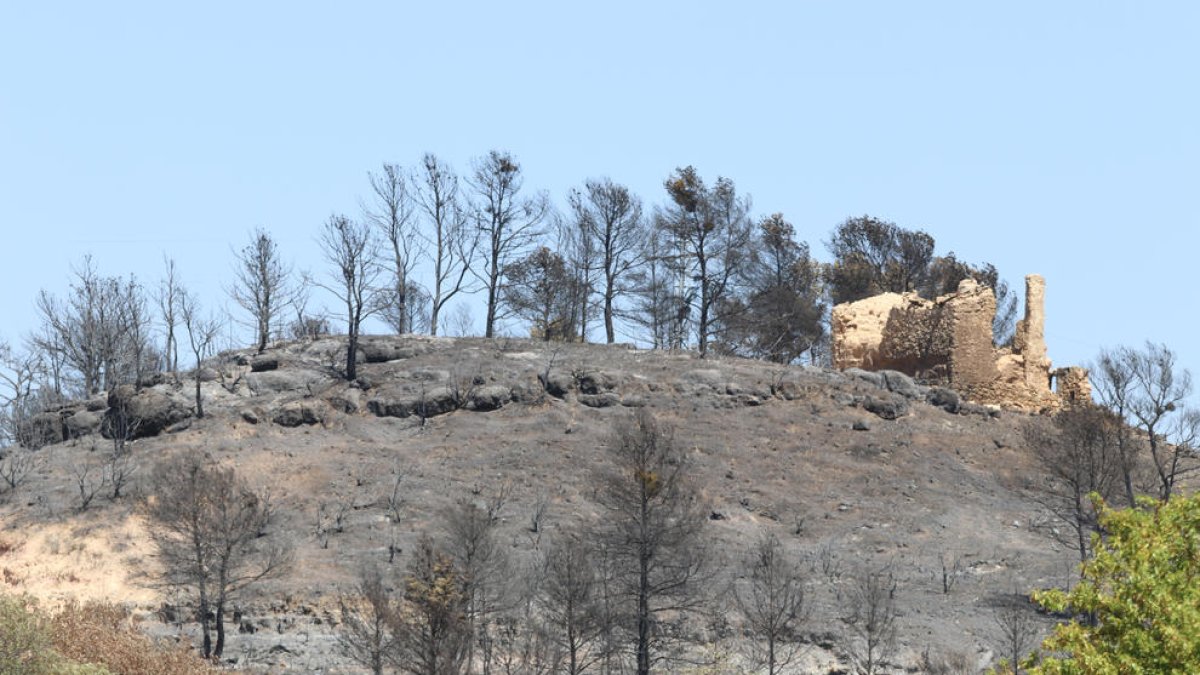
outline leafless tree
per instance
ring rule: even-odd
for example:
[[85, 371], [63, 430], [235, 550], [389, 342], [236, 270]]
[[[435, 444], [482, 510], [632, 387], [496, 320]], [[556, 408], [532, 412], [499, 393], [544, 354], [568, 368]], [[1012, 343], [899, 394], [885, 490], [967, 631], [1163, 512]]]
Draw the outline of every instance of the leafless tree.
[[467, 671], [467, 655], [471, 637], [467, 616], [467, 597], [462, 576], [456, 567], [452, 556], [439, 549], [430, 537], [423, 535], [417, 546], [403, 582], [403, 599], [400, 610], [395, 613], [394, 631], [396, 638], [396, 649], [393, 663], [403, 671], [415, 675], [459, 675]]
[[1140, 442], [1144, 441], [1158, 479], [1158, 498], [1165, 501], [1172, 497], [1179, 479], [1200, 470], [1196, 450], [1200, 437], [1200, 413], [1186, 405], [1192, 391], [1191, 373], [1178, 366], [1175, 353], [1164, 345], [1147, 343], [1142, 350], [1123, 347], [1101, 353], [1095, 379], [1098, 398], [1140, 434], [1123, 436], [1118, 439], [1127, 496], [1131, 504], [1135, 503], [1132, 475], [1137, 463]]
[[102, 468], [94, 459], [88, 458], [75, 463], [72, 467], [72, 472], [78, 492], [79, 500], [78, 511], [83, 512], [87, 510], [97, 494], [106, 487], [105, 476]]
[[355, 222], [341, 215], [333, 215], [326, 222], [318, 239], [326, 258], [333, 268], [328, 283], [315, 282], [319, 286], [334, 294], [344, 304], [348, 337], [345, 364], [345, 376], [347, 380], [357, 379], [357, 356], [360, 330], [363, 320], [379, 307], [375, 297], [377, 280], [382, 270], [378, 264], [377, 245], [368, 226]]
[[204, 418], [201, 382], [203, 361], [210, 356], [221, 327], [220, 322], [212, 315], [204, 315], [198, 301], [193, 294], [184, 292], [180, 297], [179, 308], [182, 324], [187, 332], [189, 345], [194, 358], [193, 380], [196, 411], [196, 418]]
[[30, 449], [18, 449], [14, 448], [6, 451], [0, 459], [0, 480], [3, 484], [0, 488], [6, 485], [9, 491], [14, 490], [27, 480], [30, 475], [36, 470], [39, 464], [37, 456]]
[[23, 353], [13, 350], [7, 342], [0, 341], [0, 447], [15, 444], [29, 447], [33, 445], [33, 436], [29, 420], [38, 411], [41, 392], [39, 384], [44, 372], [43, 358], [37, 350]]
[[593, 557], [594, 552], [581, 538], [568, 535], [550, 546], [541, 558], [538, 574], [541, 580], [536, 590], [539, 608], [551, 628], [551, 636], [565, 654], [565, 672], [569, 675], [580, 675], [598, 664], [605, 657], [604, 638], [611, 625], [603, 603], [602, 570], [598, 569]]
[[340, 595], [338, 600], [341, 620], [338, 630], [337, 640], [342, 653], [355, 662], [371, 670], [374, 675], [382, 675], [385, 666], [395, 655], [396, 645], [393, 629], [397, 622], [396, 608], [378, 568], [366, 567], [361, 570], [355, 587], [351, 593]]
[[769, 534], [759, 540], [752, 552], [748, 562], [749, 572], [748, 583], [735, 594], [745, 620], [748, 631], [755, 641], [751, 643], [751, 657], [761, 667], [766, 668], [769, 675], [775, 675], [794, 660], [800, 649], [798, 629], [804, 618], [804, 578], [798, 561], [787, 554], [778, 538]]
[[484, 337], [494, 338], [502, 300], [503, 272], [510, 262], [522, 256], [541, 233], [540, 227], [549, 209], [548, 200], [542, 193], [527, 198], [519, 195], [524, 181], [520, 166], [510, 153], [494, 150], [475, 162], [469, 183], [474, 197], [473, 215], [483, 246], [481, 267], [473, 271], [486, 288], [487, 300]]
[[283, 261], [274, 238], [260, 227], [251, 235], [251, 242], [236, 253], [234, 284], [227, 291], [235, 303], [251, 316], [247, 323], [255, 330], [255, 343], [257, 352], [262, 353], [276, 331], [284, 309], [290, 303], [290, 295], [293, 291], [291, 284], [291, 267]]
[[432, 153], [426, 153], [414, 181], [416, 199], [428, 226], [424, 236], [427, 245], [432, 251], [433, 273], [433, 288], [430, 298], [430, 333], [437, 336], [440, 326], [440, 319], [448, 302], [460, 293], [473, 291], [468, 278], [480, 242], [479, 229], [470, 226], [467, 212], [459, 201], [459, 177]]
[[590, 333], [591, 321], [597, 315], [598, 305], [593, 299], [596, 294], [599, 275], [599, 252], [594, 241], [587, 231], [587, 223], [577, 218], [565, 218], [555, 213], [553, 218], [557, 241], [555, 254], [562, 260], [564, 270], [561, 291], [564, 297], [565, 324], [572, 326], [580, 341], [586, 342]]
[[175, 261], [164, 256], [165, 276], [160, 282], [155, 299], [158, 307], [164, 332], [164, 351], [163, 356], [164, 368], [174, 374], [178, 383], [178, 343], [175, 331], [179, 321], [179, 307], [180, 297], [184, 292], [177, 275]]
[[141, 287], [133, 277], [125, 281], [118, 278], [99, 276], [89, 255], [75, 270], [70, 292], [64, 301], [44, 291], [38, 296], [37, 305], [44, 329], [33, 337], [33, 344], [51, 359], [60, 361], [78, 376], [82, 395], [94, 395], [123, 383], [137, 381], [145, 368], [147, 330], [144, 300]]
[[999, 652], [1008, 663], [1009, 670], [1000, 672], [1009, 672], [1013, 675], [1021, 675], [1020, 665], [1022, 660], [1036, 644], [1040, 633], [1034, 614], [1036, 610], [1024, 595], [1014, 592], [1003, 597], [995, 608], [993, 618], [999, 633], [1000, 641]]
[[645, 675], [667, 656], [663, 646], [673, 638], [664, 631], [663, 615], [685, 615], [698, 609], [703, 602], [702, 588], [709, 570], [709, 559], [700, 534], [705, 520], [696, 492], [688, 477], [689, 461], [675, 443], [671, 429], [661, 426], [650, 413], [641, 408], [633, 419], [619, 423], [609, 448], [613, 468], [604, 478], [598, 496], [608, 515], [596, 538], [607, 548], [616, 587], [628, 609], [632, 649], [638, 675]]
[[615, 342], [616, 301], [629, 289], [629, 276], [642, 264], [646, 229], [642, 214], [641, 200], [626, 187], [606, 178], [585, 181], [583, 190], [575, 190], [570, 194], [569, 201], [577, 226], [592, 243], [589, 249], [595, 252], [603, 286], [601, 290], [603, 314], [607, 343]]
[[123, 496], [123, 492], [133, 479], [139, 468], [130, 453], [113, 451], [108, 453], [103, 469], [103, 476], [102, 483], [110, 488], [109, 498], [113, 500], [119, 499]]
[[883, 664], [894, 652], [897, 630], [895, 597], [897, 586], [894, 576], [889, 569], [876, 570], [864, 568], [857, 573], [847, 598], [849, 613], [843, 620], [851, 633], [846, 645], [857, 675], [876, 675], [882, 672]]
[[448, 326], [448, 334], [455, 337], [468, 337], [475, 334], [474, 316], [469, 306], [460, 302], [454, 308], [449, 317]]
[[634, 324], [640, 326], [654, 349], [678, 349], [683, 347], [685, 329], [690, 313], [689, 301], [671, 268], [675, 255], [670, 234], [657, 228], [648, 233], [642, 245], [641, 254], [646, 263], [630, 275], [634, 300], [628, 314]]
[[398, 164], [384, 163], [380, 173], [368, 173], [371, 190], [371, 200], [363, 206], [364, 220], [378, 230], [388, 250], [392, 281], [387, 293], [379, 296], [386, 299], [387, 309], [384, 313], [398, 334], [413, 332], [415, 327], [409, 321], [412, 311], [409, 305], [411, 291], [418, 288], [413, 275], [419, 257], [425, 253], [425, 241], [420, 235], [415, 209], [414, 191], [406, 171]]
[[276, 536], [262, 536], [271, 516], [267, 501], [238, 478], [233, 469], [216, 466], [207, 458], [193, 452], [159, 461], [152, 472], [149, 492], [142, 507], [149, 520], [167, 584], [184, 589], [194, 596], [196, 620], [201, 624], [203, 639], [201, 652], [205, 658], [220, 658], [225, 646], [225, 612], [229, 603], [241, 590], [254, 583], [283, 574], [291, 564], [291, 547]]
[[1089, 495], [1095, 491], [1109, 501], [1118, 493], [1121, 479], [1121, 460], [1117, 441], [1123, 422], [1108, 410], [1096, 405], [1065, 409], [1056, 414], [1052, 421], [1031, 419], [1022, 430], [1025, 440], [1036, 456], [1045, 477], [1035, 486], [1033, 497], [1067, 528], [1063, 533], [1056, 528], [1050, 532], [1062, 543], [1077, 549], [1081, 562], [1086, 562], [1091, 556], [1091, 534], [1099, 531], [1099, 523]]
[[749, 200], [737, 193], [735, 185], [730, 179], [719, 177], [712, 187], [707, 187], [695, 169], [689, 166], [675, 171], [664, 183], [672, 203], [657, 215], [658, 226], [672, 234], [676, 254], [670, 260], [678, 279], [691, 286], [687, 298], [695, 310], [698, 351], [702, 357], [706, 356], [714, 322], [719, 324], [717, 312], [723, 301], [734, 289], [734, 285], [747, 259], [752, 230], [748, 218]]
[[447, 513], [444, 526], [446, 535], [445, 548], [461, 578], [467, 628], [472, 638], [466, 650], [466, 662], [469, 670], [473, 669], [477, 660], [485, 673], [490, 671], [494, 645], [494, 631], [498, 615], [510, 606], [512, 566], [505, 548], [498, 539], [497, 532], [501, 512], [507, 500], [509, 487], [503, 486], [482, 505], [469, 500], [461, 500]]

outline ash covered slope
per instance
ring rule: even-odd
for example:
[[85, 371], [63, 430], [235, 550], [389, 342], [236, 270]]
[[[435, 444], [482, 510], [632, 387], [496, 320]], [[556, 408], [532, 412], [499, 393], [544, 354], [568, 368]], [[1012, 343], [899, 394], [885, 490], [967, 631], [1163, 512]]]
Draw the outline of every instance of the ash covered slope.
[[[674, 429], [710, 516], [702, 529], [722, 568], [713, 590], [744, 574], [745, 553], [762, 533], [775, 533], [789, 552], [805, 560], [811, 615], [804, 628], [812, 645], [797, 672], [824, 672], [844, 660], [846, 598], [856, 568], [889, 566], [897, 581], [899, 643], [897, 663], [912, 666], [922, 651], [957, 651], [972, 662], [987, 662], [999, 640], [992, 607], [1006, 592], [1057, 583], [1072, 573], [1071, 556], [1034, 529], [1045, 517], [1021, 489], [1036, 473], [1019, 431], [1027, 416], [961, 403], [952, 391], [921, 387], [898, 373], [835, 372], [736, 359], [713, 360], [608, 346], [406, 336], [366, 338], [359, 381], [346, 384], [334, 371], [344, 342], [335, 338], [282, 345], [256, 357], [247, 352], [225, 353], [202, 371], [206, 418], [190, 417], [190, 383], [165, 380], [139, 393], [127, 390], [56, 412], [65, 440], [38, 451], [39, 470], [1, 504], [3, 550], [0, 560], [9, 588], [51, 598], [73, 595], [133, 603], [152, 634], [190, 633], [169, 592], [154, 585], [156, 564], [133, 498], [108, 499], [105, 490], [80, 512], [79, 467], [96, 462], [108, 442], [95, 433], [101, 417], [119, 408], [136, 411], [139, 438], [129, 445], [142, 478], [156, 459], [173, 452], [207, 452], [260, 488], [269, 488], [278, 516], [274, 528], [296, 540], [296, 562], [289, 576], [253, 588], [240, 599], [225, 656], [248, 667], [310, 672], [347, 667], [335, 645], [337, 592], [350, 586], [364, 562], [389, 567], [389, 549], [400, 550], [390, 567], [399, 575], [421, 532], [436, 532], [440, 518], [457, 499], [481, 500], [506, 485], [511, 491], [502, 512], [501, 535], [517, 561], [528, 560], [547, 542], [605, 515], [595, 501], [596, 478], [609, 467], [605, 448], [615, 427], [643, 407]], [[539, 533], [531, 532], [530, 518], [544, 506]]]

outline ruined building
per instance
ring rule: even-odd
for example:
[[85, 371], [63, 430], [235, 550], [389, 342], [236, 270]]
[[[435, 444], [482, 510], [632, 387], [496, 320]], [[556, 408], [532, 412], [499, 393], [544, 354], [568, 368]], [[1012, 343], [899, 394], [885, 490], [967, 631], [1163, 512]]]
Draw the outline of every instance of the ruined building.
[[832, 355], [835, 368], [894, 369], [928, 381], [949, 386], [975, 402], [1032, 411], [1053, 410], [1075, 401], [1091, 400], [1086, 368], [1072, 367], [1052, 370], [1044, 339], [1044, 279], [1038, 275], [1026, 276], [1025, 318], [1018, 322], [1011, 347], [994, 347], [992, 326], [997, 304], [992, 290], [970, 279], [961, 282], [956, 292], [929, 301], [913, 293], [887, 293], [832, 308]]

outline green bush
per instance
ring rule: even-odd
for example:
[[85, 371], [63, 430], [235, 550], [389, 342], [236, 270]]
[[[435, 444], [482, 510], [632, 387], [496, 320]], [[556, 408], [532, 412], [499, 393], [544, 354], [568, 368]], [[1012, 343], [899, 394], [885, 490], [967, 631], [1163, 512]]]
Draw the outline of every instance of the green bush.
[[1144, 500], [1134, 509], [1113, 510], [1093, 495], [1104, 539], [1094, 535], [1095, 556], [1083, 566], [1083, 580], [1068, 593], [1056, 590], [1034, 593], [1035, 602], [1054, 612], [1069, 612], [1079, 618], [1058, 626], [1042, 645], [1049, 655], [1039, 664], [1031, 664], [1030, 672], [1048, 675], [1137, 674], [1200, 674], [1200, 494], [1175, 498], [1165, 503]]

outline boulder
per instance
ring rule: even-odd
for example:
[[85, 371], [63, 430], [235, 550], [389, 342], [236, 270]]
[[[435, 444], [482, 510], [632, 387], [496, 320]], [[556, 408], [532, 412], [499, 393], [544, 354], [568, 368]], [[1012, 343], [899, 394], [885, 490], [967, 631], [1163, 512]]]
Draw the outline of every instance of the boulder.
[[512, 400], [512, 391], [507, 387], [496, 385], [490, 385], [477, 388], [471, 392], [467, 405], [469, 409], [482, 412], [496, 410]]
[[950, 413], [956, 413], [960, 412], [962, 402], [958, 393], [950, 389], [942, 387], [934, 387], [929, 390], [925, 400], [931, 405], [941, 408]]
[[413, 415], [423, 418], [437, 416], [457, 409], [458, 403], [452, 391], [446, 387], [437, 387], [421, 392], [407, 392], [379, 395], [369, 401], [367, 407], [375, 416], [405, 418]]
[[356, 388], [349, 387], [327, 398], [327, 401], [331, 407], [341, 412], [348, 414], [354, 414], [360, 411], [362, 407], [362, 391]]
[[97, 412], [93, 412], [88, 410], [82, 410], [66, 418], [65, 423], [70, 437], [77, 438], [93, 434], [100, 431], [103, 420], [103, 415]]
[[909, 409], [907, 399], [894, 395], [889, 396], [868, 396], [863, 399], [862, 404], [863, 409], [876, 415], [884, 420], [894, 420], [907, 414]]
[[106, 437], [112, 437], [109, 430], [123, 427], [120, 417], [123, 415], [128, 424], [130, 438], [140, 438], [156, 436], [172, 425], [193, 416], [193, 411], [190, 405], [179, 400], [158, 389], [147, 389], [137, 392], [131, 385], [120, 385], [110, 392], [108, 399], [108, 410], [101, 428]]
[[320, 409], [316, 403], [309, 401], [296, 401], [284, 405], [273, 414], [272, 421], [276, 424], [286, 427], [297, 427], [301, 425], [312, 425], [324, 422], [324, 411]]
[[581, 404], [595, 408], [603, 408], [616, 406], [621, 404], [621, 399], [617, 394], [610, 392], [596, 394], [580, 394], [577, 399]]
[[913, 378], [901, 372], [893, 370], [883, 370], [878, 373], [882, 378], [884, 386], [887, 390], [905, 397], [911, 400], [919, 400], [924, 398], [924, 392], [921, 386], [915, 383]]
[[26, 422], [27, 426], [22, 434], [30, 447], [39, 447], [59, 443], [67, 439], [68, 431], [63, 419], [63, 415], [59, 412], [43, 412], [34, 415]]
[[581, 394], [590, 395], [595, 395], [612, 390], [615, 386], [615, 378], [605, 373], [593, 371], [585, 373], [579, 376], [576, 383]]
[[246, 376], [247, 386], [254, 395], [265, 395], [292, 392], [308, 392], [311, 386], [318, 385], [329, 379], [326, 375], [312, 370], [287, 369], [274, 371], [252, 372]]
[[263, 355], [253, 358], [250, 363], [251, 372], [257, 373], [262, 372], [274, 371], [278, 369], [280, 365], [280, 360], [278, 356], [270, 355], [272, 356]]
[[417, 355], [419, 351], [413, 347], [405, 345], [397, 340], [368, 339], [359, 341], [358, 354], [361, 362], [370, 364], [379, 363], [411, 358]]
[[878, 372], [867, 371], [856, 367], [843, 370], [844, 375], [853, 379], [860, 380], [880, 388], [885, 388], [884, 376]]
[[564, 398], [569, 391], [574, 385], [574, 379], [571, 374], [561, 371], [551, 371], [547, 373], [539, 373], [538, 378], [546, 392], [557, 398]]

